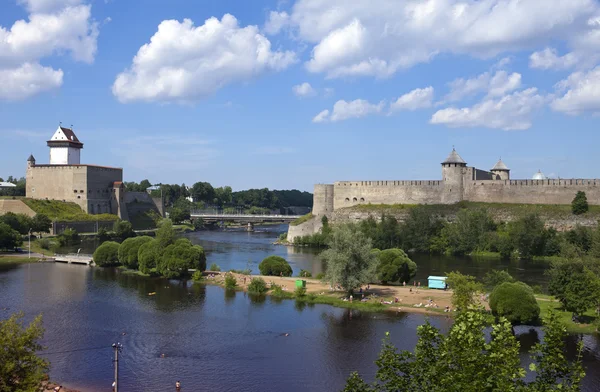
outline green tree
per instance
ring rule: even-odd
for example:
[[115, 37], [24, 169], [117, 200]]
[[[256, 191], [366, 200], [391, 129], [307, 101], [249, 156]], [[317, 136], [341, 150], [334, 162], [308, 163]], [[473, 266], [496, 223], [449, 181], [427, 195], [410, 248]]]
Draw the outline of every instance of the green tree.
[[466, 310], [473, 306], [477, 305], [478, 302], [476, 297], [478, 293], [483, 291], [483, 287], [480, 283], [476, 282], [475, 277], [461, 274], [460, 272], [452, 272], [448, 274], [446, 282], [453, 292], [452, 295], [452, 303], [454, 307], [460, 310]]
[[195, 202], [201, 202], [199, 201], [205, 202], [212, 203], [214, 199], [215, 195], [215, 191], [211, 184], [207, 182], [197, 182], [192, 186], [191, 194]]
[[[582, 379], [584, 375], [580, 357], [571, 364], [564, 355], [566, 331], [553, 314], [546, 322], [544, 343], [535, 347], [532, 353], [535, 362], [529, 367], [538, 369], [535, 379], [525, 381], [526, 372], [520, 365], [519, 344], [512, 332], [512, 325], [504, 318], [492, 326], [489, 341], [486, 337], [487, 324], [484, 313], [477, 311], [469, 311], [459, 314], [447, 335], [443, 335], [428, 322], [417, 328], [418, 342], [413, 352], [404, 351], [400, 352], [390, 343], [388, 332], [381, 352], [376, 362], [378, 369], [375, 383], [371, 385], [366, 384], [357, 373], [353, 373], [348, 380], [344, 391], [353, 392], [405, 392], [422, 391], [445, 392], [482, 391], [544, 392], [553, 390], [578, 391]], [[583, 350], [580, 344], [579, 353]]]
[[408, 281], [416, 275], [417, 267], [416, 263], [409, 258], [403, 250], [399, 249], [388, 249], [378, 252], [377, 253], [378, 262], [377, 271], [377, 278], [384, 284], [401, 281], [403, 282]]
[[122, 220], [119, 220], [114, 223], [113, 228], [114, 235], [117, 240], [123, 241], [128, 238], [135, 237], [136, 235], [134, 231], [130, 222]]
[[220, 206], [229, 205], [231, 204], [233, 199], [232, 188], [229, 186], [223, 186], [225, 187], [214, 188], [215, 198], [215, 204], [219, 205]]
[[11, 228], [8, 224], [0, 222], [0, 249], [9, 250], [16, 248], [22, 244], [22, 238], [20, 234], [15, 230]]
[[157, 265], [157, 270], [159, 274], [168, 278], [178, 278], [189, 274], [189, 269], [194, 269], [204, 271], [206, 268], [206, 257], [203, 248], [198, 245], [194, 245], [187, 239], [183, 238], [176, 241], [165, 249], [163, 254]]
[[535, 297], [532, 289], [524, 283], [520, 282], [504, 282], [494, 288], [490, 296], [490, 307], [493, 314], [497, 317], [504, 317], [513, 324], [530, 324], [538, 320], [540, 312], [540, 308]]
[[473, 210], [462, 209], [458, 213], [455, 221], [446, 223], [441, 231], [441, 239], [446, 249], [439, 250], [450, 254], [463, 255], [479, 250], [486, 250], [487, 242], [486, 240], [491, 232], [495, 232], [497, 227], [492, 218], [485, 210]]
[[49, 362], [36, 354], [44, 348], [38, 343], [43, 338], [42, 315], [36, 317], [26, 328], [23, 323], [23, 313], [11, 315], [7, 320], [0, 320], [0, 392], [35, 392], [39, 391], [41, 383], [49, 368]]
[[149, 242], [153, 240], [150, 236], [142, 236], [140, 237], [135, 237], [129, 238], [122, 242], [120, 246], [119, 245], [118, 256], [119, 262], [128, 268], [133, 269], [138, 269], [138, 256], [140, 247], [144, 244]]
[[161, 248], [163, 249], [170, 245], [174, 243], [175, 239], [175, 232], [173, 228], [172, 221], [169, 219], [163, 219], [158, 223], [158, 228], [156, 232], [156, 239], [159, 243]]
[[248, 292], [254, 294], [264, 294], [266, 293], [268, 289], [265, 280], [257, 277], [252, 279], [248, 286]]
[[59, 245], [63, 247], [66, 246], [71, 246], [80, 243], [80, 238], [76, 230], [69, 228], [67, 228], [57, 237]]
[[597, 302], [600, 295], [599, 262], [594, 259], [575, 259], [573, 260], [565, 260], [553, 261], [551, 267], [547, 272], [550, 278], [549, 283], [549, 291], [553, 295], [560, 301], [566, 311], [572, 312], [576, 318], [592, 307], [597, 305]]
[[283, 258], [279, 256], [267, 256], [259, 265], [259, 270], [261, 275], [272, 276], [292, 276], [292, 269], [289, 263]]
[[112, 241], [107, 241], [100, 245], [96, 250], [93, 255], [93, 260], [96, 265], [101, 267], [105, 267], [119, 265], [119, 259], [118, 255], [119, 249], [120, 244], [116, 242]]
[[486, 289], [491, 291], [497, 286], [503, 283], [507, 282], [512, 283], [516, 281], [507, 271], [501, 270], [490, 270], [485, 276], [483, 280]]
[[572, 212], [573, 214], [578, 215], [582, 214], [588, 211], [589, 207], [587, 199], [585, 192], [581, 191], [578, 191], [571, 204]]
[[33, 231], [41, 234], [42, 233], [49, 233], [52, 226], [52, 220], [47, 216], [43, 214], [37, 214], [33, 217], [32, 222], [32, 229]]
[[374, 278], [375, 270], [377, 266], [377, 257], [371, 252], [372, 246], [372, 242], [354, 226], [348, 225], [341, 225], [334, 228], [329, 240], [329, 249], [325, 250], [321, 255], [322, 260], [326, 263], [326, 279], [333, 285], [339, 284], [346, 292], [351, 292], [363, 285], [368, 283]]
[[539, 256], [544, 255], [544, 252], [548, 233], [544, 226], [544, 222], [540, 219], [538, 215], [532, 214], [510, 223], [508, 231], [510, 238], [521, 258], [528, 259], [534, 256]]
[[185, 221], [190, 219], [190, 212], [179, 208], [174, 207], [170, 209], [169, 218], [176, 224], [180, 224]]
[[138, 267], [141, 272], [145, 274], [150, 274], [156, 267], [158, 263], [161, 258], [163, 249], [162, 249], [159, 241], [155, 239], [151, 240], [153, 241], [148, 241], [140, 246], [138, 252]]
[[226, 290], [227, 289], [235, 289], [237, 285], [237, 279], [232, 274], [228, 273], [227, 273], [225, 277], [225, 281], [224, 281]]
[[402, 226], [400, 228], [401, 236], [403, 240], [403, 249], [408, 250], [413, 250], [420, 252], [429, 252], [432, 240], [439, 235], [442, 228], [442, 224], [440, 220], [432, 215], [427, 208], [423, 206], [418, 206], [410, 210], [409, 215]]

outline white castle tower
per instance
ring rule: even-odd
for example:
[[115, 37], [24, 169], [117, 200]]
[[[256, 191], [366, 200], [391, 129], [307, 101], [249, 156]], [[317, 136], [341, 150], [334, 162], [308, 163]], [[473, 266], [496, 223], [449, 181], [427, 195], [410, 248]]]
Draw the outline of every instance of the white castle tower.
[[50, 149], [50, 165], [80, 165], [80, 152], [83, 147], [83, 143], [80, 142], [72, 129], [66, 128], [59, 126], [54, 134], [47, 144]]

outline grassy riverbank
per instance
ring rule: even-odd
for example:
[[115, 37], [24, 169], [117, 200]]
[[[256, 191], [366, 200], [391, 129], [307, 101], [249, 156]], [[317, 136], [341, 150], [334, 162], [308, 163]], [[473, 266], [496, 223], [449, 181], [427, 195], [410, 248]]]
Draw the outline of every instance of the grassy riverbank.
[[36, 263], [40, 261], [41, 260], [37, 257], [28, 258], [26, 255], [24, 256], [0, 255], [0, 264], [14, 264], [18, 263], [22, 264], [29, 263]]
[[[293, 288], [294, 281], [299, 278], [285, 278], [266, 276], [249, 276], [234, 274], [238, 283], [235, 290], [247, 291], [248, 285], [252, 278], [259, 277], [267, 282], [271, 282], [288, 289], [279, 296], [275, 296], [271, 289], [265, 294], [282, 299], [289, 299], [308, 304], [321, 304], [362, 311], [377, 312], [409, 312], [426, 314], [445, 315], [454, 316], [454, 312], [444, 313], [445, 305], [452, 308], [451, 301], [452, 291], [430, 290], [426, 288], [420, 288], [418, 293], [414, 290], [410, 291], [411, 287], [371, 285], [369, 294], [376, 294], [368, 301], [362, 302], [357, 298], [352, 302], [343, 299], [344, 293], [337, 291], [330, 291], [328, 285], [316, 279], [306, 279], [306, 294], [301, 296], [296, 295]], [[540, 318], [544, 318], [551, 309], [557, 313], [570, 333], [596, 333], [595, 322], [598, 316], [591, 310], [584, 315], [589, 323], [576, 323], [571, 320], [572, 313], [562, 310], [561, 305], [553, 296], [538, 294], [536, 298], [541, 310]], [[224, 274], [218, 274], [215, 279], [205, 279], [198, 283], [217, 285], [224, 287]], [[426, 308], [424, 306], [414, 307], [419, 304], [425, 304], [430, 299], [439, 306]], [[388, 301], [392, 304], [385, 304], [380, 301]], [[394, 302], [396, 297], [400, 302]], [[246, 277], [246, 283], [242, 280]], [[488, 306], [484, 304], [489, 311]]]

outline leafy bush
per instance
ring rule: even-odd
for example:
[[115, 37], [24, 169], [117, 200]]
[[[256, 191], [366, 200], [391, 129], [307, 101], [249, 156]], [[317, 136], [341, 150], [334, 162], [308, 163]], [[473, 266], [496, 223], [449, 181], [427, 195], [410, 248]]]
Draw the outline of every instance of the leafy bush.
[[280, 276], [280, 275], [288, 277], [292, 275], [292, 269], [288, 262], [284, 258], [277, 256], [269, 256], [262, 261], [259, 265], [259, 268], [261, 275], [272, 276]]
[[262, 294], [266, 293], [268, 289], [267, 288], [266, 282], [261, 278], [253, 278], [248, 287], [248, 292], [254, 294]]
[[149, 242], [153, 240], [150, 236], [143, 236], [141, 237], [136, 237], [128, 238], [122, 242], [119, 248], [118, 256], [119, 262], [128, 268], [133, 269], [138, 269], [138, 255], [140, 247], [144, 244]]
[[18, 246], [22, 243], [22, 238], [20, 234], [15, 230], [11, 228], [8, 224], [4, 223], [0, 223], [0, 249], [13, 249]]
[[527, 285], [521, 282], [505, 282], [496, 287], [490, 295], [490, 307], [494, 315], [498, 317], [505, 317], [513, 324], [530, 324], [538, 320], [540, 312], [540, 308], [534, 296], [533, 290]]
[[147, 274], [151, 273], [152, 269], [156, 268], [162, 254], [162, 250], [159, 243], [156, 239], [153, 240], [145, 243], [140, 246], [138, 252], [138, 267], [141, 272]]
[[121, 220], [119, 220], [114, 223], [113, 228], [114, 236], [116, 240], [123, 241], [129, 238], [137, 236], [134, 231], [130, 222]]
[[454, 307], [462, 311], [466, 310], [477, 303], [476, 298], [476, 293], [483, 291], [483, 287], [482, 284], [478, 283], [473, 276], [468, 275], [464, 275], [459, 272], [450, 272], [446, 281], [448, 285], [453, 291], [451, 300]]
[[225, 288], [230, 289], [235, 289], [235, 288], [237, 285], [237, 281], [235, 277], [231, 274], [227, 273], [225, 277]]
[[93, 256], [94, 263], [98, 266], [105, 267], [110, 266], [114, 266], [119, 264], [118, 253], [120, 245], [119, 243], [112, 241], [107, 241], [98, 247], [94, 253]]
[[74, 245], [80, 243], [80, 238], [78, 234], [74, 229], [68, 228], [67, 228], [57, 237], [59, 245], [62, 247], [63, 246], [69, 246]]
[[304, 287], [296, 287], [294, 293], [296, 297], [304, 297], [306, 294], [306, 288]]
[[230, 269], [229, 271], [230, 273], [234, 273], [242, 275], [251, 275], [251, 269], [235, 270], [237, 269]]
[[202, 281], [203, 279], [203, 272], [199, 270], [196, 270], [192, 275], [192, 280], [196, 282]]
[[51, 243], [49, 239], [45, 238], [38, 240], [38, 243], [41, 248], [47, 250], [49, 250], [51, 246]]
[[503, 283], [507, 282], [512, 283], [516, 281], [508, 272], [501, 270], [492, 270], [486, 274], [484, 278], [484, 283], [485, 287], [489, 290], [493, 290], [497, 286]]
[[389, 282], [408, 281], [416, 275], [417, 266], [406, 254], [402, 249], [388, 249], [376, 253], [379, 261], [376, 272], [378, 279], [382, 281], [383, 285]]
[[318, 273], [315, 277], [315, 279], [321, 280], [324, 279], [325, 275], [325, 273], [321, 272], [322, 273]]
[[306, 270], [302, 269], [301, 268], [299, 275], [297, 276], [301, 277], [308, 278], [312, 277], [312, 273]]
[[271, 292], [272, 296], [280, 298], [285, 296], [285, 293], [280, 285], [274, 284], [272, 284], [271, 288]]
[[177, 278], [188, 274], [188, 269], [196, 269], [202, 271], [206, 270], [206, 257], [203, 248], [198, 245], [194, 245], [187, 239], [183, 238], [176, 241], [165, 249], [161, 259], [158, 261], [157, 268], [158, 273], [168, 278]]
[[581, 191], [578, 191], [576, 195], [571, 204], [571, 206], [573, 214], [578, 215], [582, 214], [588, 211], [589, 207], [587, 199], [585, 192]]
[[210, 267], [210, 271], [218, 272], [222, 270], [221, 269], [220, 266], [215, 263], [212, 263]]

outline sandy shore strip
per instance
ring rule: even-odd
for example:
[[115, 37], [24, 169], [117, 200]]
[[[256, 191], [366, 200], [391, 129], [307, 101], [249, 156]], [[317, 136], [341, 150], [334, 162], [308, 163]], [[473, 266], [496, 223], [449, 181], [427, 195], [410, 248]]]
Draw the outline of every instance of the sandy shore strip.
[[[409, 312], [444, 314], [444, 310], [447, 306], [452, 310], [451, 298], [452, 290], [442, 290], [418, 288], [413, 286], [387, 286], [374, 284], [369, 286], [368, 291], [366, 285], [362, 287], [365, 297], [370, 297], [368, 303], [374, 303], [384, 301], [388, 302], [382, 310]], [[306, 281], [307, 294], [313, 294], [340, 299], [348, 296], [342, 291], [332, 291], [329, 284], [316, 279], [292, 277], [283, 277], [252, 275], [231, 274], [237, 279], [238, 289], [246, 291], [251, 280], [257, 277], [264, 279], [268, 283], [274, 283], [281, 286], [286, 291], [293, 294], [295, 289], [295, 281], [301, 279]], [[211, 279], [216, 284], [224, 285], [224, 277], [227, 272], [218, 272], [206, 271], [207, 277], [206, 282], [211, 283]], [[360, 302], [362, 294], [356, 293], [352, 302]], [[209, 277], [213, 274], [214, 278]]]

